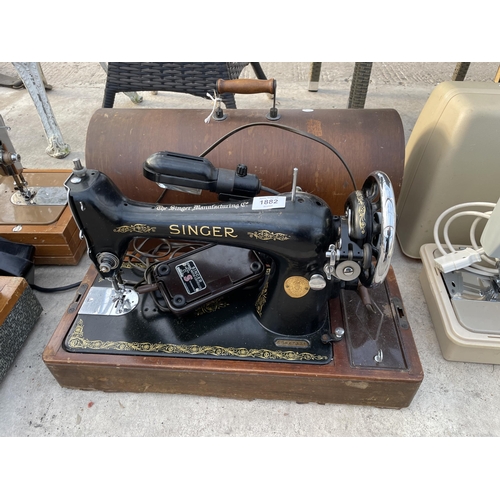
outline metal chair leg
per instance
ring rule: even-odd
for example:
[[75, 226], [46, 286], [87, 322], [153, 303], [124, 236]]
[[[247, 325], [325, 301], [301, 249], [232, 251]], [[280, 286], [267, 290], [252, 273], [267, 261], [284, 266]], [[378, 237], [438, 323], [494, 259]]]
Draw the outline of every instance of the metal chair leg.
[[461, 62], [456, 65], [452, 79], [454, 81], [464, 81], [466, 75], [470, 65], [470, 62]]
[[[143, 97], [136, 92], [124, 92], [124, 93], [134, 104], [138, 104], [142, 102], [143, 101]], [[107, 63], [103, 62], [99, 63], [105, 72], [107, 73]], [[157, 92], [152, 92], [153, 96], [157, 94]], [[109, 107], [113, 107], [113, 103], [109, 106]]]
[[348, 108], [355, 108], [360, 109], [364, 108], [371, 74], [372, 64], [371, 62], [365, 62], [361, 63], [355, 63], [353, 78], [351, 86], [348, 104]]
[[19, 74], [34, 103], [41, 121], [49, 144], [45, 151], [48, 155], [58, 159], [66, 157], [71, 151], [69, 145], [65, 143], [47, 97], [43, 78], [40, 72], [38, 63], [32, 62], [26, 62], [22, 63], [12, 63]]
[[255, 74], [258, 79], [267, 80], [267, 78], [259, 62], [251, 62], [250, 64]]
[[309, 82], [308, 90], [312, 92], [317, 92], [319, 87], [319, 82], [321, 71], [322, 62], [313, 62], [310, 67], [310, 71]]

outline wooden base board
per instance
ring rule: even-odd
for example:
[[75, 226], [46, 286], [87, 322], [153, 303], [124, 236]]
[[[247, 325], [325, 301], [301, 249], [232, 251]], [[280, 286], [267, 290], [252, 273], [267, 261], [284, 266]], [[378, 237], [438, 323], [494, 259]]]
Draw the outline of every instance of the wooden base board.
[[[91, 266], [78, 291], [74, 301], [67, 310], [43, 353], [43, 360], [60, 385], [65, 388], [117, 392], [150, 392], [212, 396], [239, 399], [259, 399], [290, 400], [303, 403], [308, 402], [365, 405], [388, 408], [400, 408], [409, 406], [423, 379], [423, 372], [409, 324], [399, 329], [401, 347], [408, 369], [402, 370], [354, 367], [349, 357], [349, 347], [345, 338], [333, 345], [334, 355], [333, 361], [326, 365], [292, 364], [288, 363], [197, 359], [153, 356], [83, 353], [70, 353], [64, 349], [63, 344], [87, 292], [97, 276], [95, 269]], [[343, 325], [340, 299], [330, 301], [332, 329]], [[401, 297], [392, 268], [386, 281], [391, 295]]]
[[[24, 224], [21, 218], [17, 224], [0, 224], [0, 235], [10, 241], [20, 243], [29, 244], [35, 246], [35, 265], [76, 265], [80, 260], [86, 249], [85, 241], [79, 238], [79, 230], [68, 206], [66, 206], [59, 217], [54, 222], [45, 224]], [[43, 177], [47, 177], [47, 185], [53, 185], [57, 181], [61, 186], [72, 171], [54, 169], [41, 171], [24, 169], [23, 173], [29, 185], [32, 178], [36, 178], [37, 185], [43, 184]], [[17, 207], [33, 210], [37, 207]]]

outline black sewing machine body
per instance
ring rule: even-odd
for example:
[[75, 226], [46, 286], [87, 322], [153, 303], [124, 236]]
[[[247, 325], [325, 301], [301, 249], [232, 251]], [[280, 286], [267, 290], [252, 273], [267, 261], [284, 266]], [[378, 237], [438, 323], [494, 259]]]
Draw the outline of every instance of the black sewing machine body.
[[[162, 347], [164, 354], [176, 356], [225, 356], [231, 359], [247, 359], [315, 363], [328, 363], [332, 357], [332, 342], [340, 339], [331, 332], [329, 317], [329, 300], [338, 296], [343, 288], [357, 289], [360, 278], [380, 283], [389, 269], [395, 223], [392, 216], [376, 228], [372, 221], [372, 206], [365, 187], [357, 197], [343, 216], [334, 215], [324, 201], [313, 195], [297, 190], [274, 197], [234, 198], [211, 204], [172, 205], [143, 203], [126, 198], [105, 175], [98, 170], [76, 170], [66, 183], [69, 204], [88, 247], [89, 256], [103, 278], [111, 281], [113, 287], [101, 283], [113, 293], [94, 297], [98, 301], [106, 300], [113, 304], [114, 313], [92, 314], [93, 318], [104, 315], [106, 327], [111, 329], [120, 324], [130, 346], [146, 341]], [[254, 252], [261, 265], [253, 263], [253, 271], [260, 276], [251, 285], [239, 288], [227, 294], [228, 304], [209, 315], [199, 315], [200, 308], [180, 315], [168, 310], [159, 312], [148, 294], [133, 299], [130, 304], [123, 267], [124, 257], [133, 238], [158, 238], [205, 243], [226, 248], [231, 247]], [[67, 348], [79, 347], [79, 340], [70, 335]], [[278, 203], [279, 208], [260, 209], [259, 203]], [[378, 184], [379, 194], [390, 187], [390, 183], [384, 181]], [[226, 256], [216, 263], [223, 277]], [[382, 198], [382, 213], [384, 204], [393, 204], [393, 198]], [[186, 268], [186, 262], [180, 262], [175, 268]], [[198, 273], [197, 264], [193, 262], [190, 267]], [[157, 311], [152, 319], [151, 310]], [[179, 270], [179, 280], [184, 278]]]

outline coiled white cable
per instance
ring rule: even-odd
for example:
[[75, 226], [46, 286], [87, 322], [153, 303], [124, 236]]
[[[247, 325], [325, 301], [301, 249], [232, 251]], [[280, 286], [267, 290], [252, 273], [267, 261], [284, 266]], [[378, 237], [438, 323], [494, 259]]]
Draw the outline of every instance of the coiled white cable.
[[[465, 210], [459, 213], [452, 215], [447, 221], [443, 229], [443, 236], [448, 249], [448, 252], [439, 240], [439, 229], [442, 222], [449, 214], [455, 211], [475, 207], [481, 207], [494, 208], [497, 204], [488, 202], [468, 202], [453, 206], [443, 212], [438, 218], [434, 226], [434, 240], [437, 247], [442, 255], [446, 255], [457, 251], [449, 239], [449, 228], [451, 223], [458, 218], [464, 216], [476, 216], [471, 226], [470, 233], [471, 246], [480, 254], [483, 261], [491, 266], [495, 266], [496, 262], [485, 255], [483, 249], [477, 243], [475, 236], [477, 225], [482, 218], [490, 219], [491, 211], [483, 212], [472, 210]], [[499, 270], [494, 268], [478, 265], [480, 264], [473, 264], [465, 268], [477, 274], [490, 277], [499, 275]]]

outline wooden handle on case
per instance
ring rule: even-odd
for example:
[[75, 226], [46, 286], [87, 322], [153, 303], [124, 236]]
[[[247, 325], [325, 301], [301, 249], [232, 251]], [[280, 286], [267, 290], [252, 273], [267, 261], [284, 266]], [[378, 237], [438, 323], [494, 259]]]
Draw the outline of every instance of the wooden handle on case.
[[217, 79], [217, 92], [220, 94], [227, 93], [246, 94], [265, 93], [274, 94], [276, 89], [276, 81], [273, 79], [266, 80], [252, 79], [241, 79], [229, 80]]

